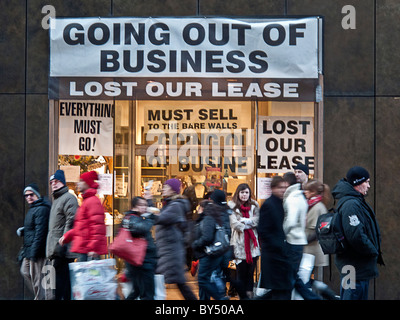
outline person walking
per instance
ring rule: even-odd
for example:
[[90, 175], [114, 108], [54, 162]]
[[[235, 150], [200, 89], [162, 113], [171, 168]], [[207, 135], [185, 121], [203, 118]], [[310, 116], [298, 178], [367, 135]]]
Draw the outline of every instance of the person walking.
[[104, 209], [99, 199], [96, 195], [99, 186], [96, 180], [98, 180], [98, 174], [94, 171], [82, 173], [77, 186], [78, 191], [82, 193], [83, 202], [76, 214], [73, 228], [71, 229], [62, 236], [59, 241], [60, 245], [63, 245], [72, 242], [70, 251], [78, 254], [78, 262], [86, 261], [90, 258], [94, 259], [98, 259], [100, 255], [108, 254], [107, 245], [105, 219]]
[[156, 228], [155, 233], [157, 250], [159, 259], [157, 264], [156, 273], [164, 275], [165, 284], [171, 284], [176, 283], [181, 293], [186, 300], [198, 300], [186, 282], [185, 273], [186, 256], [185, 243], [186, 234], [188, 230], [186, 218], [186, 214], [190, 209], [190, 203], [186, 198], [180, 195], [181, 187], [181, 182], [177, 179], [169, 179], [164, 183], [162, 191], [163, 201], [163, 206], [155, 221]]
[[[329, 256], [323, 253], [322, 249], [318, 242], [315, 229], [319, 216], [328, 212], [327, 208], [332, 206], [333, 200], [329, 186], [317, 180], [309, 180], [304, 186], [304, 194], [308, 202], [308, 210], [305, 230], [308, 244], [304, 248], [303, 253], [314, 256], [314, 267], [320, 267], [329, 266]], [[324, 282], [309, 279], [309, 276], [312, 272], [312, 270], [302, 270], [301, 265], [299, 272], [304, 274], [310, 282], [305, 285], [310, 284], [315, 291], [325, 299], [330, 300], [338, 300], [335, 294]]]
[[319, 296], [313, 293], [306, 287], [304, 283], [299, 277], [298, 273], [303, 254], [303, 247], [308, 244], [305, 231], [306, 217], [308, 209], [308, 203], [301, 189], [302, 185], [297, 182], [295, 174], [292, 172], [286, 172], [283, 177], [288, 184], [288, 188], [285, 192], [283, 199], [283, 204], [285, 215], [283, 224], [283, 228], [288, 246], [292, 267], [293, 285], [297, 292], [306, 300], [320, 300]]
[[147, 242], [147, 247], [145, 257], [142, 266], [135, 266], [126, 262], [127, 276], [132, 282], [132, 292], [128, 295], [127, 300], [134, 300], [138, 298], [141, 300], [154, 300], [155, 288], [154, 276], [157, 263], [157, 257], [156, 246], [153, 238], [151, 232], [155, 220], [155, 216], [147, 211], [147, 202], [145, 198], [139, 197], [133, 197], [131, 204], [131, 210], [124, 213], [125, 215], [122, 223], [122, 227], [127, 228], [131, 233], [133, 238], [141, 237], [145, 238]]
[[231, 244], [233, 245], [236, 268], [238, 279], [244, 287], [248, 298], [253, 298], [254, 272], [260, 252], [260, 246], [259, 248], [257, 229], [259, 218], [259, 207], [257, 202], [252, 199], [251, 190], [248, 184], [242, 183], [237, 188], [232, 198], [233, 199], [227, 203], [233, 212], [230, 216], [230, 222], [232, 231]]
[[[222, 271], [221, 268], [222, 262], [224, 258], [224, 254], [217, 256], [210, 256], [205, 251], [206, 247], [212, 244], [214, 240], [216, 231], [216, 226], [222, 227], [227, 232], [231, 231], [226, 229], [226, 225], [224, 223], [224, 208], [221, 206], [210, 201], [204, 206], [204, 210], [196, 222], [195, 235], [195, 239], [192, 244], [194, 252], [195, 259], [199, 259], [198, 273], [199, 295], [200, 300], [210, 300], [211, 297], [218, 301], [225, 297], [225, 290], [221, 290], [218, 285], [223, 283], [220, 275]], [[214, 275], [214, 281], [211, 280]]]
[[71, 253], [68, 246], [61, 246], [59, 243], [59, 239], [72, 228], [74, 222], [75, 214], [79, 206], [78, 205], [77, 198], [68, 191], [65, 178], [64, 171], [58, 169], [50, 178], [51, 187], [53, 192], [52, 194], [54, 199], [51, 208], [49, 220], [49, 229], [46, 242], [46, 256], [51, 262], [56, 272], [56, 282], [55, 295], [53, 298], [56, 300], [71, 300], [71, 289], [68, 264], [74, 261], [76, 255]]
[[259, 224], [257, 229], [261, 248], [261, 272], [260, 287], [269, 290], [265, 295], [255, 298], [261, 300], [290, 300], [293, 286], [291, 265], [288, 254], [288, 249], [284, 232], [283, 227], [284, 216], [283, 199], [284, 194], [287, 188], [287, 182], [280, 176], [273, 176], [271, 183], [271, 195], [262, 205], [260, 209], [260, 215]]
[[[341, 179], [335, 186], [332, 193], [337, 202], [337, 206], [341, 219], [344, 234], [347, 246], [344, 252], [336, 254], [335, 259], [335, 263], [341, 275], [340, 298], [343, 300], [368, 300], [368, 293], [369, 283], [371, 279], [375, 278], [379, 275], [377, 264], [384, 265], [381, 249], [381, 237], [379, 227], [374, 210], [364, 199], [367, 194], [370, 187], [370, 176], [368, 171], [364, 167], [356, 166], [349, 169], [345, 178]], [[345, 266], [352, 266], [354, 269], [354, 278], [348, 282], [344, 283], [344, 277], [349, 274], [343, 271]]]
[[24, 238], [21, 258], [23, 258], [20, 270], [20, 272], [29, 288], [31, 289], [34, 295], [34, 300], [45, 300], [45, 288], [41, 285], [42, 275], [42, 269], [45, 263], [46, 251], [45, 253], [48, 228], [49, 215], [51, 206], [49, 202], [44, 199], [40, 194], [39, 189], [36, 183], [32, 183], [25, 187], [23, 194], [29, 206], [29, 209], [25, 217], [24, 226], [17, 230], [18, 235]]

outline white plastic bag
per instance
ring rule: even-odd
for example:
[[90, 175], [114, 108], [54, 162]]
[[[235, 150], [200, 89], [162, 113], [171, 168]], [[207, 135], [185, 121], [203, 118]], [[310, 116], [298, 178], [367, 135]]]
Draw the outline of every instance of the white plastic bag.
[[115, 259], [105, 259], [103, 260], [93, 260], [85, 262], [77, 262], [69, 264], [71, 282], [72, 300], [115, 300], [117, 293], [117, 284], [116, 275], [117, 271], [115, 267]]

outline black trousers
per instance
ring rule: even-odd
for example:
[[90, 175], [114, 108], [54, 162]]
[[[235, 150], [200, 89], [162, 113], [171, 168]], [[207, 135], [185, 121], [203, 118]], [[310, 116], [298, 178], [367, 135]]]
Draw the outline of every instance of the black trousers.
[[71, 287], [69, 267], [68, 264], [74, 262], [74, 259], [66, 258], [54, 258], [53, 266], [54, 266], [56, 273], [56, 283], [55, 296], [55, 300], [71, 300]]

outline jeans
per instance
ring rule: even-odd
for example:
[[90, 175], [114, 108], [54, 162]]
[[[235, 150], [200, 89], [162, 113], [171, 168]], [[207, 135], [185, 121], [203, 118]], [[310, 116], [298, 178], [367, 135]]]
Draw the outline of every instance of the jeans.
[[198, 279], [199, 289], [199, 296], [200, 300], [209, 300], [211, 296], [216, 300], [221, 300], [224, 296], [224, 292], [218, 288], [218, 283], [217, 281], [222, 279], [215, 279], [214, 281], [210, 281], [214, 271], [217, 271], [217, 278], [221, 271], [220, 266], [224, 256], [218, 257], [205, 256], [205, 257], [199, 259]]
[[341, 284], [340, 291], [340, 299], [343, 300], [368, 300], [368, 298], [369, 280], [363, 280], [359, 281], [356, 281], [355, 285], [355, 289], [347, 288], [349, 289], [344, 289]]

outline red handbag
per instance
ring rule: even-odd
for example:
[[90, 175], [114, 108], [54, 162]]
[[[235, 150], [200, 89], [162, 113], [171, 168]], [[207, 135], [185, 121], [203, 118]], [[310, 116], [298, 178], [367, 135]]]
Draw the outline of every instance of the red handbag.
[[127, 262], [134, 266], [142, 266], [146, 253], [147, 247], [147, 240], [144, 238], [133, 238], [129, 230], [125, 228], [121, 228], [118, 234], [114, 240], [109, 246], [109, 252], [123, 259]]

